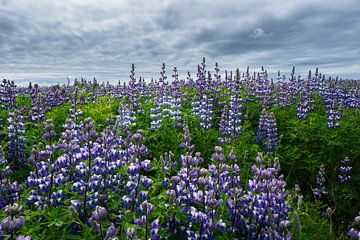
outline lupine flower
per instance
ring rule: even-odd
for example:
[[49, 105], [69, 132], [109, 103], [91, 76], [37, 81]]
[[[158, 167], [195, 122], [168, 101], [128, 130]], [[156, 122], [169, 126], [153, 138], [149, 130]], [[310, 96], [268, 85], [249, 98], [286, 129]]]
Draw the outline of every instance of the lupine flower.
[[199, 111], [198, 116], [200, 123], [200, 128], [206, 130], [208, 130], [213, 127], [212, 121], [213, 122], [212, 116], [213, 112], [213, 100], [212, 98], [205, 95], [203, 95], [199, 105]]
[[277, 130], [276, 121], [275, 117], [273, 113], [268, 114], [265, 109], [263, 109], [261, 114], [258, 128], [256, 136], [256, 140], [255, 140], [257, 144], [261, 145], [264, 139], [266, 140], [265, 143], [265, 149], [266, 153], [272, 153], [276, 151], [277, 139]]
[[205, 56], [202, 60], [201, 65], [202, 66], [198, 65], [198, 71], [197, 75], [196, 86], [201, 94], [207, 89], [206, 82], [206, 65]]
[[308, 94], [307, 91], [303, 91], [300, 96], [299, 105], [297, 109], [297, 117], [300, 119], [306, 120], [308, 117], [308, 116], [310, 109], [310, 105], [307, 94]]
[[267, 113], [265, 109], [263, 109], [261, 113], [260, 118], [258, 129], [256, 135], [256, 143], [260, 145], [261, 145], [263, 141], [266, 136], [267, 132]]
[[8, 159], [10, 166], [15, 170], [25, 167], [26, 163], [26, 151], [25, 130], [25, 126], [23, 122], [23, 118], [18, 110], [13, 110], [15, 112], [9, 113], [8, 124], [9, 125], [8, 130], [9, 141], [8, 146], [9, 150]]
[[159, 160], [159, 164], [162, 166], [162, 170], [164, 173], [169, 172], [171, 173], [176, 168], [177, 164], [176, 160], [174, 159], [174, 155], [171, 151], [168, 153], [164, 153], [164, 155], [161, 155]]
[[25, 222], [25, 217], [23, 216], [18, 217], [20, 218], [11, 217], [7, 217], [3, 220], [0, 223], [0, 227], [1, 231], [3, 231], [8, 234], [14, 234], [22, 227]]
[[63, 156], [59, 157], [55, 162], [54, 157], [54, 153], [57, 147], [53, 142], [55, 135], [54, 126], [51, 120], [47, 120], [44, 127], [46, 132], [43, 134], [43, 138], [47, 143], [45, 151], [40, 151], [35, 147], [30, 158], [31, 162], [35, 165], [35, 172], [30, 172], [26, 182], [28, 188], [35, 188], [31, 192], [31, 194], [27, 202], [30, 205], [35, 204], [38, 208], [42, 208], [46, 204], [51, 204], [55, 206], [60, 205], [64, 195], [62, 190], [55, 191], [54, 189], [59, 186], [66, 182], [66, 178], [61, 171], [62, 168], [65, 167], [65, 160], [63, 160]]
[[[250, 219], [256, 219], [255, 225], [252, 225], [252, 221], [245, 223], [247, 228], [244, 228], [250, 232], [246, 233], [257, 239], [266, 239], [272, 236], [277, 236], [274, 238], [283, 239], [287, 239], [292, 237], [289, 231], [290, 223], [288, 214], [292, 209], [286, 202], [289, 193], [285, 190], [286, 184], [282, 176], [276, 177], [274, 168], [266, 168], [264, 165], [264, 158], [259, 154], [256, 160], [257, 164], [252, 166], [252, 171], [254, 174], [253, 180], [250, 180], [248, 186], [249, 194], [244, 197], [244, 203], [249, 204], [249, 209], [242, 212], [246, 216], [251, 216]], [[276, 206], [282, 206], [281, 208], [277, 208]], [[251, 192], [255, 193], [256, 195], [251, 194]]]
[[103, 207], [100, 206], [96, 206], [95, 210], [92, 212], [91, 216], [91, 220], [93, 220], [99, 222], [104, 220], [108, 214], [107, 210]]
[[3, 209], [6, 205], [11, 204], [20, 199], [20, 194], [23, 190], [21, 185], [19, 183], [15, 182], [10, 182], [10, 178], [13, 173], [12, 169], [8, 166], [7, 165], [7, 161], [5, 158], [4, 153], [1, 146], [0, 147], [0, 209]]
[[150, 120], [151, 118], [150, 129], [152, 131], [154, 131], [160, 128], [162, 122], [161, 111], [160, 105], [158, 103], [156, 99], [155, 98], [153, 108], [150, 109]]
[[131, 126], [135, 125], [136, 123], [136, 118], [133, 114], [133, 110], [135, 109], [132, 109], [124, 104], [121, 104], [119, 107], [119, 113], [116, 118], [116, 125], [120, 127]]
[[113, 238], [117, 232], [117, 230], [114, 224], [112, 222], [106, 231], [106, 234], [104, 238], [104, 233], [105, 233], [103, 228], [103, 221], [107, 218], [108, 214], [107, 210], [103, 207], [99, 206], [96, 206], [95, 210], [92, 212], [91, 216], [88, 221], [92, 227], [93, 226], [96, 230], [96, 231], [100, 233], [101, 239], [113, 239]]
[[321, 164], [319, 170], [317, 180], [317, 187], [312, 190], [315, 197], [315, 198], [320, 199], [322, 196], [327, 194], [327, 192], [325, 186], [325, 180], [326, 182], [325, 175], [325, 168], [323, 164]]
[[271, 94], [270, 90], [271, 91], [268, 78], [267, 71], [262, 67], [260, 72], [255, 82], [256, 84], [255, 94], [257, 99], [259, 99], [259, 101], [263, 103], [268, 101], [269, 95]]
[[45, 110], [46, 112], [45, 106], [46, 108], [43, 96], [40, 91], [38, 84], [34, 84], [34, 87], [31, 89], [30, 96], [32, 104], [31, 111], [29, 114], [29, 120], [33, 122], [37, 122], [35, 126], [39, 127], [38, 121], [43, 121], [45, 118]]
[[22, 212], [22, 206], [16, 203], [12, 205], [7, 205], [4, 210], [4, 212], [7, 217], [3, 220], [0, 223], [0, 237], [3, 233], [11, 235], [12, 238], [20, 228], [24, 225], [25, 221], [25, 217], [23, 216], [15, 217], [18, 215]]
[[351, 176], [352, 168], [350, 164], [350, 161], [348, 157], [345, 157], [345, 159], [341, 160], [341, 165], [338, 169], [339, 174], [338, 177], [339, 182], [343, 184], [349, 182], [351, 180]]
[[360, 225], [360, 216], [356, 216], [354, 220], [354, 227], [353, 227], [349, 230], [348, 234], [352, 239], [356, 239], [359, 240], [360, 238], [360, 233], [359, 229]]
[[167, 76], [164, 74], [166, 73], [165, 68], [165, 63], [163, 63], [162, 66], [160, 74], [161, 76], [159, 80], [159, 83], [162, 84], [166, 83]]
[[15, 239], [17, 240], [33, 240], [33, 238], [29, 236], [20, 236]]
[[230, 134], [229, 123], [228, 108], [225, 104], [223, 111], [222, 112], [221, 118], [219, 122], [219, 129], [220, 137], [218, 138], [218, 142], [221, 143], [230, 143], [230, 138], [228, 137]]
[[242, 116], [242, 100], [237, 93], [233, 95], [232, 95], [230, 99], [229, 116], [229, 126], [230, 134], [233, 139], [237, 139], [240, 134], [241, 134]]
[[14, 108], [16, 104], [17, 88], [17, 87], [14, 82], [9, 80], [3, 79], [2, 83], [0, 85], [0, 103], [2, 103], [2, 107], [5, 109], [9, 109]]
[[329, 207], [328, 207], [325, 212], [324, 215], [326, 217], [330, 219], [331, 219], [334, 212], [334, 210], [333, 210]]
[[276, 151], [277, 139], [277, 127], [276, 122], [275, 115], [271, 112], [268, 116], [266, 127], [267, 127], [266, 139], [265, 148], [266, 153], [272, 153]]
[[135, 228], [128, 228], [126, 231], [127, 240], [137, 240], [138, 238], [136, 234], [136, 232]]
[[277, 77], [278, 83], [278, 100], [280, 107], [285, 108], [291, 107], [292, 105], [293, 98], [292, 95], [292, 81], [288, 82], [284, 82], [286, 81], [286, 79], [285, 75], [281, 76], [280, 73], [280, 71], [278, 71], [278, 79]]
[[[182, 118], [182, 110], [181, 112], [182, 107], [181, 92], [179, 84], [179, 82], [175, 80], [172, 84], [171, 95], [172, 93], [172, 103], [170, 109], [171, 107], [171, 116], [175, 126], [179, 127], [181, 126]], [[177, 75], [175, 72], [175, 76]]]
[[161, 110], [161, 118], [164, 119], [169, 118], [172, 114], [173, 102], [173, 98], [168, 91], [163, 91], [162, 94], [161, 100], [162, 100], [160, 104]]
[[152, 237], [152, 239], [157, 240], [161, 239], [160, 238], [160, 234], [159, 236], [158, 232], [161, 227], [161, 224], [159, 223], [159, 219], [155, 219], [151, 224], [151, 229], [150, 233]]
[[186, 152], [191, 154], [195, 147], [191, 142], [191, 138], [189, 128], [186, 120], [184, 121], [184, 125], [183, 132], [184, 130], [183, 137], [183, 141], [180, 145], [180, 147], [184, 148], [186, 151]]
[[117, 230], [114, 224], [112, 222], [111, 224], [108, 228], [106, 232], [105, 240], [106, 239], [111, 239], [117, 234]]
[[341, 115], [339, 109], [337, 108], [339, 108], [336, 101], [332, 101], [334, 102], [332, 104], [327, 106], [327, 109], [326, 114], [328, 117], [328, 125], [327, 123], [328, 128], [337, 128], [341, 125], [339, 125], [340, 115]]

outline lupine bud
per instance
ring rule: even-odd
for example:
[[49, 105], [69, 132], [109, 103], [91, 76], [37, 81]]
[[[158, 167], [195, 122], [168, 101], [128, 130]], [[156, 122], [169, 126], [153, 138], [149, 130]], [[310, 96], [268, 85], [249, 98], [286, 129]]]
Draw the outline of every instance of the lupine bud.
[[12, 204], [14, 205], [7, 205], [4, 210], [4, 212], [7, 216], [11, 216], [12, 217], [22, 212], [23, 208], [22, 206], [17, 203]]
[[33, 240], [33, 238], [29, 236], [20, 236], [15, 239], [17, 240]]
[[96, 206], [96, 208], [94, 212], [92, 213], [91, 218], [92, 218], [97, 221], [101, 221], [105, 219], [107, 215], [108, 214], [106, 209], [105, 208], [100, 206]]
[[117, 230], [114, 224], [112, 222], [111, 224], [107, 230], [105, 239], [109, 239], [115, 236], [117, 232]]
[[19, 218], [12, 217], [8, 217], [3, 220], [0, 224], [0, 226], [1, 230], [9, 234], [13, 234], [17, 232], [23, 225], [25, 221], [25, 217], [24, 216], [20, 216]]

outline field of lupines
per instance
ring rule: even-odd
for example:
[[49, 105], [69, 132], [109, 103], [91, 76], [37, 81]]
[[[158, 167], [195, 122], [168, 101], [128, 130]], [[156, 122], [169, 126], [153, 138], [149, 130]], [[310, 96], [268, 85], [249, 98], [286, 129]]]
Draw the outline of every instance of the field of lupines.
[[134, 64], [130, 73], [130, 80], [116, 85], [100, 84], [96, 81], [76, 80], [67, 84], [44, 87], [29, 83], [29, 87], [17, 87], [14, 82], [3, 80], [0, 86], [0, 221], [0, 239], [242, 239], [360, 239], [360, 190], [360, 81], [327, 78], [317, 70], [305, 77], [296, 76], [295, 67], [289, 77], [278, 74], [278, 79], [270, 80], [264, 68], [255, 73], [237, 71], [221, 77], [218, 63], [212, 70], [203, 59], [195, 76], [188, 73], [187, 79], [179, 79], [176, 67], [168, 74], [163, 63], [158, 80], [145, 81], [136, 77]]

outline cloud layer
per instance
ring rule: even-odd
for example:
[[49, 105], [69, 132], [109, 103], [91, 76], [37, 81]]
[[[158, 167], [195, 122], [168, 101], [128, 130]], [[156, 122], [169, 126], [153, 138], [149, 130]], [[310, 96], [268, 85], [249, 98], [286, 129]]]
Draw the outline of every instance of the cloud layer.
[[106, 0], [102, 1], [78, 0], [69, 1], [43, 0], [34, 1], [22, 0], [0, 0], [0, 77], [23, 81], [34, 79], [43, 82], [66, 80], [66, 76], [91, 78], [95, 76], [100, 80], [127, 81], [131, 62], [137, 65], [137, 75], [157, 78], [162, 62], [166, 62], [168, 74], [174, 65], [183, 73], [190, 71], [194, 72], [203, 55], [208, 59], [208, 69], [213, 69], [214, 63], [219, 62], [221, 69], [245, 69], [248, 65], [255, 70], [264, 65], [271, 72], [275, 72], [279, 69], [286, 72], [290, 70], [292, 65], [296, 65], [300, 74], [318, 66], [323, 73], [360, 79], [360, 10], [357, 6], [357, 0], [332, 1], [322, 0], [289, 1], [283, 0], [277, 1], [255, 0], [240, 1], [234, 0], [212, 1], [205, 0], [199, 1], [186, 0], [172, 1], [150, 0], [144, 1], [122, 0]]

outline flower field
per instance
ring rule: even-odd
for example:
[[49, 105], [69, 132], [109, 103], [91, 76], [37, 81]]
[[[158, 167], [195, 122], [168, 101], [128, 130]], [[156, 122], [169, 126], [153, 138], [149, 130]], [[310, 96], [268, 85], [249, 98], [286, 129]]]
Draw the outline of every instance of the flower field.
[[31, 83], [26, 87], [18, 87], [13, 81], [3, 79], [0, 86], [0, 239], [239, 239], [360, 239], [360, 161], [360, 80], [330, 79], [316, 69], [307, 76], [297, 76], [294, 67], [289, 77], [278, 73], [277, 79], [270, 79], [264, 67], [255, 72], [237, 70], [220, 75], [220, 65], [207, 66], [204, 57], [195, 75], [189, 72], [186, 79], [179, 79], [177, 68], [169, 69], [163, 64], [156, 80], [147, 81], [137, 77], [134, 64], [131, 69], [129, 80], [119, 84], [98, 83], [96, 79], [90, 81], [74, 79], [63, 85], [43, 86]]

